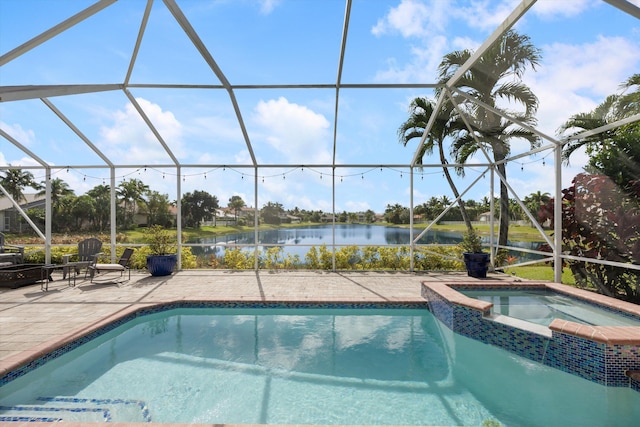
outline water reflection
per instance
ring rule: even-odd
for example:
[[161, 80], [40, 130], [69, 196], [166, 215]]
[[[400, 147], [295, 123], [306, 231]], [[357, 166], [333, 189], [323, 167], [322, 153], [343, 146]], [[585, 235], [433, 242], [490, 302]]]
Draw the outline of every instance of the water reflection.
[[[335, 245], [377, 246], [382, 245], [409, 245], [411, 240], [410, 228], [405, 228], [364, 224], [340, 224], [335, 226], [335, 233], [332, 225], [304, 226], [271, 230], [258, 231], [258, 246], [261, 251], [274, 246], [283, 248], [284, 254], [297, 255], [304, 259], [304, 255], [308, 252], [311, 246], [332, 245], [335, 239]], [[186, 242], [206, 245], [191, 248], [194, 255], [208, 255], [223, 256], [227, 245], [255, 245], [255, 231], [232, 233], [222, 236], [200, 238]], [[430, 230], [419, 239], [418, 244], [459, 244], [462, 240], [461, 234], [456, 232]], [[509, 245], [530, 249], [537, 249], [539, 242], [510, 242]], [[414, 230], [416, 238], [421, 230]], [[529, 254], [528, 259], [534, 259]]]

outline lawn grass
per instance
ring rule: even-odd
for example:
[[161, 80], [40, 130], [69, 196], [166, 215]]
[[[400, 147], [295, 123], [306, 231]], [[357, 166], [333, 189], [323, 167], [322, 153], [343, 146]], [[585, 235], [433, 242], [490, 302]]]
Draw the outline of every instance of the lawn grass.
[[[533, 280], [554, 281], [554, 273], [551, 266], [525, 266], [521, 267], [504, 268], [504, 273], [525, 279]], [[575, 280], [571, 272], [568, 268], [563, 270], [562, 277], [562, 284], [575, 286]]]

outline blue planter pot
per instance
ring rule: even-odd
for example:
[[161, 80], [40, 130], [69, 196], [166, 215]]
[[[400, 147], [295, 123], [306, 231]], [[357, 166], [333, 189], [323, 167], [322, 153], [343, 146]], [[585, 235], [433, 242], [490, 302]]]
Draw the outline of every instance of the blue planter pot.
[[466, 265], [468, 276], [478, 278], [485, 278], [488, 270], [489, 260], [489, 253], [463, 253], [465, 265]]
[[151, 255], [147, 256], [147, 268], [152, 276], [166, 276], [171, 274], [177, 263], [177, 254], [172, 254], [170, 255]]

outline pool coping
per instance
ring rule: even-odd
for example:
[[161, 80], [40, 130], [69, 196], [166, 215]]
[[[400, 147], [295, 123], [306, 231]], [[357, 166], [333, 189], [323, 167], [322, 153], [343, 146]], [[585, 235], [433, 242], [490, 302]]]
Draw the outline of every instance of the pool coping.
[[[486, 280], [488, 281], [476, 281], [447, 283], [441, 282], [423, 282], [423, 286], [427, 287], [453, 304], [480, 311], [488, 318], [489, 312], [493, 304], [466, 296], [455, 289], [457, 287], [474, 288], [501, 288], [510, 287], [548, 289], [586, 301], [618, 310], [640, 317], [640, 306], [624, 301], [619, 300], [589, 291], [551, 282], [533, 281], [510, 282]], [[630, 326], [592, 326], [566, 320], [554, 319], [548, 327], [551, 331], [559, 332], [609, 345], [640, 345], [640, 327]]]

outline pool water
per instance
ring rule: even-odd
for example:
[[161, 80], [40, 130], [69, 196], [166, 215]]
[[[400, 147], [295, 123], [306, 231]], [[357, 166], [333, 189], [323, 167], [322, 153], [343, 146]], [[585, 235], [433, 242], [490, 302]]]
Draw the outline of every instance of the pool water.
[[624, 388], [608, 388], [515, 356], [502, 350], [452, 333], [424, 309], [177, 309], [138, 318], [34, 370], [0, 388], [0, 420], [18, 417], [40, 420], [187, 423], [321, 424], [340, 425], [480, 425], [493, 420], [509, 426], [567, 425], [596, 426], [606, 425], [631, 426], [640, 416], [640, 393]]
[[467, 296], [488, 302], [493, 304], [492, 313], [516, 318], [545, 326], [549, 325], [556, 318], [594, 326], [640, 326], [640, 318], [604, 308], [578, 299], [549, 290], [538, 289], [534, 290], [511, 290], [477, 289], [472, 290], [464, 289], [456, 289]]

